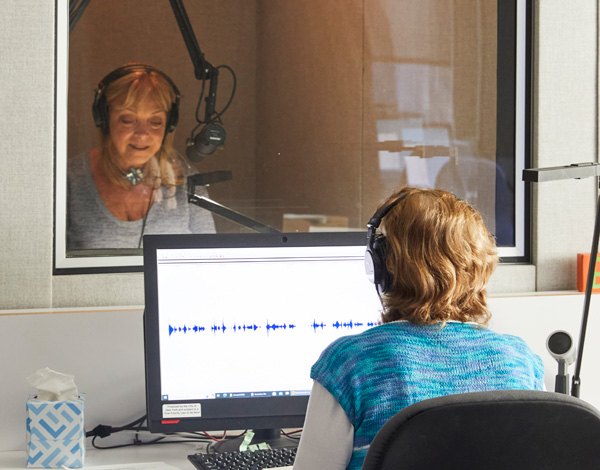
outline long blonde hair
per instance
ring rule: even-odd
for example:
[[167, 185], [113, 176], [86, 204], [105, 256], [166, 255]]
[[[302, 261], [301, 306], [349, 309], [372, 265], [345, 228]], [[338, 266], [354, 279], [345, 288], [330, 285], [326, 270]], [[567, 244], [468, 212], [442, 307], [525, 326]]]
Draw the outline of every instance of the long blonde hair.
[[[118, 78], [107, 85], [104, 91], [106, 102], [109, 110], [130, 107], [147, 99], [152, 99], [168, 114], [177, 97], [175, 91], [169, 82], [161, 74], [149, 68], [140, 67]], [[174, 136], [173, 131], [165, 134], [160, 150], [147, 162], [143, 169], [143, 183], [158, 189], [161, 185], [174, 186], [182, 184], [185, 178], [185, 171], [176, 155], [173, 145]], [[131, 185], [123, 176], [121, 171], [114, 159], [111, 149], [112, 141], [109, 133], [99, 129], [100, 144], [99, 149], [101, 166], [106, 175], [112, 182], [127, 188]]]
[[384, 311], [381, 318], [384, 323], [397, 320], [407, 320], [417, 324], [430, 324], [449, 321], [476, 322], [483, 325], [487, 324], [491, 315], [487, 307], [486, 285], [498, 262], [498, 256], [495, 241], [487, 229], [480, 214], [466, 202], [445, 191], [410, 188], [405, 188], [390, 197], [388, 202], [405, 193], [410, 193], [389, 211], [382, 221], [381, 228], [387, 239], [386, 266], [394, 278], [391, 291], [383, 296]]

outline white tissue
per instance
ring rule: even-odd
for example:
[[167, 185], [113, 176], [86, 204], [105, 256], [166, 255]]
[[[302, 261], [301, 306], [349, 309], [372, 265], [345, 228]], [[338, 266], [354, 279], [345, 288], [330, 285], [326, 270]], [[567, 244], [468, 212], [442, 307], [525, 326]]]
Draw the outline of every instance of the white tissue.
[[64, 401], [77, 399], [79, 395], [77, 387], [74, 381], [74, 376], [57, 372], [47, 368], [40, 369], [27, 378], [28, 382], [37, 389], [36, 399], [46, 401]]

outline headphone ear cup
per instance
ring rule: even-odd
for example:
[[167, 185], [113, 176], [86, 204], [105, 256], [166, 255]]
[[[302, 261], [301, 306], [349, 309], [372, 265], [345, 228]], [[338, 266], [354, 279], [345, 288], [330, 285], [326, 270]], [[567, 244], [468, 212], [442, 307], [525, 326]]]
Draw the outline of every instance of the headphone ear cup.
[[179, 110], [178, 99], [172, 104], [167, 117], [166, 128], [166, 133], [170, 133], [174, 131], [178, 123], [179, 117]]
[[411, 193], [407, 191], [398, 196], [380, 207], [370, 219], [367, 225], [368, 229], [367, 244], [367, 248], [365, 258], [365, 266], [368, 277], [376, 285], [377, 291], [381, 294], [388, 292], [392, 287], [395, 276], [386, 269], [386, 254], [388, 247], [387, 240], [385, 236], [381, 234], [377, 234], [377, 230], [384, 216], [394, 207], [407, 197]]
[[104, 95], [103, 90], [97, 89], [96, 93], [92, 107], [92, 111], [94, 120], [96, 127], [100, 128], [104, 134], [108, 134], [109, 130], [108, 105], [107, 107], [106, 99]]
[[376, 285], [378, 290], [381, 294], [388, 292], [391, 288], [393, 281], [393, 277], [386, 267], [386, 256], [388, 245], [386, 237], [382, 235], [377, 235], [374, 239], [370, 250], [373, 266], [373, 281]]

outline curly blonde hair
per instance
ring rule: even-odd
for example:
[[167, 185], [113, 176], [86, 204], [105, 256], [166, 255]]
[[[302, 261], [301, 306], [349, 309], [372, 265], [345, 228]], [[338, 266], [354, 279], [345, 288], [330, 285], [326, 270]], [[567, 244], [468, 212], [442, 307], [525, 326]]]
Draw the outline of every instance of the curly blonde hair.
[[466, 202], [445, 191], [413, 188], [404, 188], [391, 196], [385, 203], [408, 193], [383, 219], [381, 229], [387, 240], [386, 267], [393, 276], [392, 289], [382, 297], [384, 309], [382, 316], [383, 323], [399, 320], [407, 320], [416, 324], [431, 324], [450, 321], [473, 322], [486, 326], [491, 315], [487, 307], [486, 285], [498, 262], [498, 256], [495, 241], [487, 229], [480, 214]]

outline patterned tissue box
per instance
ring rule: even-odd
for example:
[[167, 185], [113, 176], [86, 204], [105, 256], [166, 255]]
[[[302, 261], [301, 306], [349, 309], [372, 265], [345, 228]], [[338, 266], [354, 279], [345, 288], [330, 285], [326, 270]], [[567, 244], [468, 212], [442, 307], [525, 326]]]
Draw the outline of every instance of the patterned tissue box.
[[60, 468], [64, 467], [71, 468], [80, 468], [84, 465], [85, 447], [84, 408], [84, 397], [82, 394], [78, 399], [65, 401], [44, 401], [32, 398], [27, 401], [27, 418], [26, 425], [27, 447], [27, 467]]

